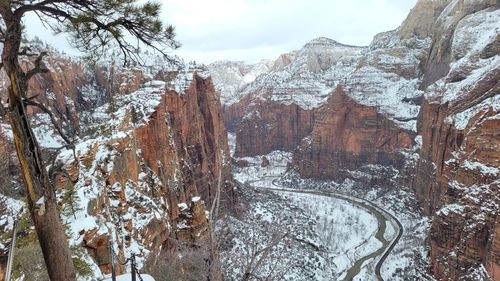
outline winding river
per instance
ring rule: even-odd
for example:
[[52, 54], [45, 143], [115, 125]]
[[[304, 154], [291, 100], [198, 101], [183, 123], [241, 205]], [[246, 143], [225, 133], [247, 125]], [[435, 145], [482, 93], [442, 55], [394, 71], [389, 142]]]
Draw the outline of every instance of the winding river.
[[[349, 281], [354, 279], [361, 271], [364, 266], [367, 266], [367, 262], [371, 260], [376, 261], [374, 273], [378, 281], [379, 280], [384, 280], [381, 274], [381, 267], [388, 256], [400, 239], [403, 233], [403, 227], [400, 221], [394, 216], [385, 210], [370, 201], [360, 198], [335, 192], [331, 192], [305, 189], [294, 189], [278, 187], [278, 186], [273, 179], [273, 183], [276, 187], [270, 187], [254, 186], [254, 187], [280, 193], [282, 192], [307, 194], [317, 196], [330, 197], [343, 200], [364, 209], [374, 216], [378, 222], [378, 228], [374, 236], [377, 240], [381, 242], [382, 246], [376, 250], [364, 256], [358, 258], [347, 271], [342, 281]], [[397, 226], [397, 235], [391, 240], [387, 240], [384, 236], [387, 230], [387, 222], [394, 222]], [[247, 182], [249, 184], [253, 184], [259, 180]]]

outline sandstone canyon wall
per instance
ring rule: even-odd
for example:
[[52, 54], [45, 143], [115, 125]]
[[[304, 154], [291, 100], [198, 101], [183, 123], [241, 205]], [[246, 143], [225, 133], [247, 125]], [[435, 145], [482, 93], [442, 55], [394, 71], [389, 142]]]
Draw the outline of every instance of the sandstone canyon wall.
[[[120, 259], [133, 253], [137, 255], [140, 268], [152, 266], [160, 256], [169, 258], [179, 245], [189, 245], [198, 244], [208, 239], [207, 211], [211, 206], [220, 190], [221, 206], [233, 200], [230, 187], [232, 182], [229, 151], [219, 98], [211, 80], [206, 74], [190, 69], [171, 71], [167, 82], [152, 80], [155, 75], [140, 68], [89, 67], [81, 62], [55, 54], [46, 62], [51, 71], [30, 82], [30, 96], [39, 95], [39, 100], [54, 112], [56, 120], [75, 141], [75, 150], [53, 150], [65, 144], [55, 132], [47, 116], [35, 109], [30, 112], [35, 130], [48, 159], [55, 159], [53, 163], [64, 167], [71, 178], [57, 176], [56, 181], [57, 193], [60, 200], [63, 222], [67, 225], [70, 244], [81, 260], [96, 273], [110, 273], [109, 242]], [[7, 120], [2, 120], [2, 137], [11, 138]], [[8, 223], [0, 227], [7, 232], [12, 225]], [[6, 252], [8, 244], [2, 244], [0, 251]], [[126, 269], [118, 266], [118, 273]], [[112, 104], [108, 102], [112, 93]]]
[[[241, 99], [225, 108], [225, 119], [233, 123], [236, 136], [236, 157], [264, 154], [277, 149], [293, 151], [293, 163], [302, 177], [342, 180], [353, 171], [372, 165], [392, 166], [405, 178], [403, 183], [413, 189], [424, 213], [433, 219], [429, 235], [430, 273], [440, 280], [499, 279], [499, 221], [498, 214], [500, 203], [498, 186], [500, 177], [499, 98], [500, 18], [498, 1], [487, 0], [471, 1], [452, 0], [444, 1], [419, 0], [399, 29], [378, 34], [367, 48], [348, 47], [322, 38], [313, 40], [302, 49], [281, 56], [267, 73], [263, 73], [243, 89]], [[284, 140], [277, 140], [276, 135], [282, 135]]]
[[401, 167], [404, 163], [404, 157], [394, 152], [400, 149], [410, 149], [413, 144], [414, 133], [403, 129], [376, 111], [373, 107], [365, 106], [355, 102], [345, 93], [343, 88], [339, 86], [318, 113], [319, 117], [314, 126], [311, 137], [305, 140], [294, 154], [294, 163], [297, 167], [301, 176], [309, 178], [331, 178], [340, 179], [348, 176], [348, 171], [352, 171], [369, 163], [376, 163], [380, 165]]
[[[267, 71], [261, 71], [255, 80], [243, 87], [237, 95], [242, 97], [236, 102], [227, 99], [224, 109], [225, 120], [229, 123], [236, 136], [236, 156], [252, 156], [266, 154], [275, 150], [283, 150], [292, 151], [300, 144], [301, 140], [311, 134], [319, 106], [328, 98], [331, 86], [344, 77], [350, 70], [354, 68], [357, 60], [367, 48], [344, 45], [327, 38], [318, 38], [306, 44], [302, 49], [280, 56]], [[334, 70], [333, 66], [338, 66]]]
[[419, 120], [419, 133], [422, 137], [422, 146], [413, 184], [418, 198], [425, 212], [434, 216], [429, 236], [430, 246], [431, 273], [438, 278], [444, 280], [469, 280], [486, 273], [494, 280], [500, 278], [500, 259], [498, 231], [499, 227], [498, 208], [500, 201], [499, 193], [500, 163], [499, 105], [500, 86], [499, 41], [499, 10], [494, 1], [454, 1], [445, 8], [435, 24], [431, 51], [427, 61], [425, 74], [421, 87], [425, 92]]

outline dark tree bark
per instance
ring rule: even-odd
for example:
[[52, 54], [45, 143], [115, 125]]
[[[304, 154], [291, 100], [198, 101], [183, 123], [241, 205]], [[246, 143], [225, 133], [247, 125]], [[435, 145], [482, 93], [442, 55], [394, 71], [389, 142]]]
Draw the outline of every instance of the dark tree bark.
[[44, 257], [49, 276], [52, 281], [60, 281], [75, 280], [76, 276], [69, 247], [67, 238], [58, 213], [54, 191], [43, 163], [40, 148], [32, 130], [27, 116], [23, 99], [26, 95], [28, 78], [19, 65], [18, 56], [22, 35], [21, 18], [15, 15], [7, 8], [0, 5], [0, 11], [5, 23], [5, 38], [2, 56], [3, 67], [10, 81], [8, 115], [12, 128], [17, 155], [26, 188], [26, 194], [29, 210], [34, 224]]

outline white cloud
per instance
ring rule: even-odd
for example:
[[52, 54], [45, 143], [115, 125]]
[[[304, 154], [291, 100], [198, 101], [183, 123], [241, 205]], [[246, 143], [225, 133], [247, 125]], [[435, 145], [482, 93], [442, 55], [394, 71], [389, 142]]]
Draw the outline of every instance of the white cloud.
[[[297, 49], [311, 39], [322, 36], [331, 38], [343, 43], [357, 45], [367, 45], [376, 33], [397, 28], [417, 1], [414, 0], [254, 0], [162, 0], [163, 6], [162, 18], [167, 22], [174, 25], [177, 31], [177, 38], [183, 45], [177, 53], [186, 59], [207, 63], [223, 59], [254, 61], [261, 59], [273, 59], [282, 53]], [[62, 37], [56, 38], [46, 34], [34, 18], [27, 19], [28, 31], [31, 36], [44, 34], [43, 38], [52, 44], [64, 49], [69, 49]]]

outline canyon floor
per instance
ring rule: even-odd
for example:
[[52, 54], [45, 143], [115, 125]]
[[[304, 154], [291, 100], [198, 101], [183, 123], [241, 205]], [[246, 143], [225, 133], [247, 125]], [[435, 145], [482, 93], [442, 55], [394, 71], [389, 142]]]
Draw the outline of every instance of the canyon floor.
[[[275, 151], [267, 155], [239, 158], [247, 163], [246, 167], [234, 169], [235, 178], [246, 187], [238, 190], [241, 194], [242, 215], [227, 217], [222, 221], [221, 228], [228, 240], [222, 246], [222, 260], [226, 275], [236, 279], [241, 278], [247, 269], [253, 275], [264, 279], [268, 277], [286, 280], [376, 280], [380, 278], [387, 280], [407, 280], [411, 278], [430, 279], [425, 273], [427, 251], [424, 242], [429, 225], [429, 220], [411, 207], [415, 205], [411, 192], [376, 188], [370, 190], [358, 189], [356, 182], [350, 181], [339, 183], [331, 181], [304, 180], [286, 169], [287, 162], [291, 160], [291, 154], [279, 151]], [[269, 166], [262, 167], [262, 158], [269, 159]]]

